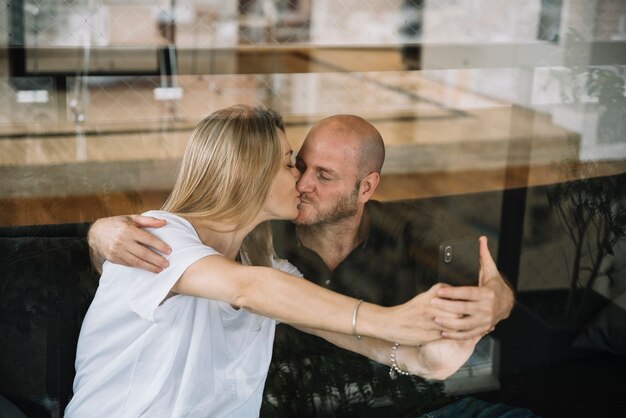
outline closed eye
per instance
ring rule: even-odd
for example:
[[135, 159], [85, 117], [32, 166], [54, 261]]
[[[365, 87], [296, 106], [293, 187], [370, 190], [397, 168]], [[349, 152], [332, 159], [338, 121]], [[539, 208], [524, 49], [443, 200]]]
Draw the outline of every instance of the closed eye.
[[322, 172], [318, 172], [317, 175], [318, 178], [324, 181], [328, 181], [332, 180], [331, 178], [327, 176]]

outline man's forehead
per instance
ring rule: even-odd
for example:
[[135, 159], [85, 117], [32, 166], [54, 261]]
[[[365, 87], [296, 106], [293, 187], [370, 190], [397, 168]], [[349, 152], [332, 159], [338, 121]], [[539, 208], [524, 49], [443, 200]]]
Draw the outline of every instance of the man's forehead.
[[341, 158], [350, 158], [357, 155], [359, 150], [359, 141], [355, 139], [353, 135], [339, 134], [333, 131], [322, 131], [306, 137], [301, 148], [301, 152], [310, 155], [325, 155], [332, 154], [341, 156]]
[[349, 158], [353, 155], [356, 155], [358, 146], [345, 138], [337, 137], [333, 138], [327, 137], [317, 137], [313, 138], [307, 138], [302, 145], [298, 153], [310, 157], [318, 156], [328, 158], [333, 155], [340, 156], [340, 158]]
[[342, 165], [349, 164], [356, 164], [358, 161], [358, 157], [360, 145], [358, 138], [352, 130], [346, 129], [338, 129], [335, 125], [326, 123], [312, 128], [309, 132], [304, 141], [298, 154], [303, 160], [308, 159], [315, 160], [319, 159], [324, 161], [338, 159]]

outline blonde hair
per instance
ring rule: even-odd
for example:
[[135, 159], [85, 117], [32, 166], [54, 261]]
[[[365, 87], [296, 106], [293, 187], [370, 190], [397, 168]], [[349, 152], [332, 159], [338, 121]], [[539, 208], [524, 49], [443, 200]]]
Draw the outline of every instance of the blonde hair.
[[[182, 159], [174, 187], [162, 209], [189, 218], [200, 218], [234, 225], [233, 231], [251, 221], [259, 212], [268, 194], [279, 169], [282, 158], [282, 146], [278, 130], [285, 131], [282, 119], [278, 113], [269, 109], [244, 105], [235, 105], [215, 112], [201, 121], [192, 134]], [[246, 264], [270, 266], [274, 254], [269, 221], [260, 224], [245, 238], [239, 253], [239, 260]]]

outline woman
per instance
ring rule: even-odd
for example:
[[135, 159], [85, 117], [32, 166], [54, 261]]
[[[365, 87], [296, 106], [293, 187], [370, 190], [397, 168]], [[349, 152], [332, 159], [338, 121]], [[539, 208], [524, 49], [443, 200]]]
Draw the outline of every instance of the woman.
[[[424, 304], [417, 298], [434, 297], [425, 293], [402, 306], [385, 308], [333, 293], [298, 277], [298, 271], [287, 262], [274, 259], [268, 220], [296, 218], [299, 199], [295, 186], [298, 174], [291, 161], [292, 155], [280, 116], [272, 111], [246, 106], [235, 106], [215, 112], [200, 123], [189, 141], [174, 188], [161, 211], [151, 211], [148, 215], [167, 220], [167, 226], [152, 232], [170, 244], [169, 267], [158, 274], [105, 262], [99, 288], [84, 321], [78, 345], [73, 398], [66, 410], [65, 417], [171, 417], [257, 416], [270, 359], [275, 323], [282, 321], [391, 366], [399, 373], [418, 373], [429, 378], [442, 378], [452, 373], [469, 357], [477, 340], [459, 341], [438, 340], [419, 347], [424, 341], [414, 319]], [[449, 314], [432, 309], [432, 316]]]

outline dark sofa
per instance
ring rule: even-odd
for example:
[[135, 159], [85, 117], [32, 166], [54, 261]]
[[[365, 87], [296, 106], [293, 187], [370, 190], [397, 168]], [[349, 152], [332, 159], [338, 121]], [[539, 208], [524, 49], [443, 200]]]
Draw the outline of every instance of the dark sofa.
[[[428, 214], [437, 240], [479, 232], [489, 236], [492, 249], [496, 248], [502, 253], [518, 247], [519, 274], [509, 273], [518, 290], [517, 304], [511, 317], [499, 325], [494, 333], [500, 344], [500, 389], [493, 391], [470, 394], [480, 399], [528, 408], [539, 415], [548, 417], [577, 416], [626, 417], [626, 326], [621, 294], [614, 297], [601, 296], [592, 289], [572, 292], [566, 287], [537, 286], [537, 275], [542, 272], [551, 277], [569, 272], [569, 258], [561, 253], [560, 262], [550, 252], [560, 248], [567, 253], [568, 241], [555, 210], [554, 193], [562, 191], [563, 185], [533, 187], [523, 191], [525, 208], [518, 242], [512, 236], [499, 239], [502, 217], [500, 211], [509, 195], [500, 191], [390, 203], [390, 213], [402, 213], [415, 218]], [[0, 228], [0, 394], [30, 417], [60, 417], [71, 396], [76, 344], [82, 319], [97, 288], [98, 275], [89, 264], [85, 224], [39, 225]], [[626, 284], [626, 265], [623, 240], [615, 240], [604, 262], [603, 278], [614, 290]], [[626, 199], [626, 175], [567, 183], [568, 186], [594, 186], [601, 193], [607, 193], [603, 181], [617, 190], [617, 201]], [[562, 313], [569, 306], [576, 306], [575, 315], [564, 319]]]
[[71, 397], [74, 372], [75, 349], [83, 317], [95, 293], [99, 275], [91, 268], [86, 237], [87, 224], [68, 224], [1, 228], [0, 233], [0, 359], [0, 393], [11, 401], [30, 417], [59, 417]]

